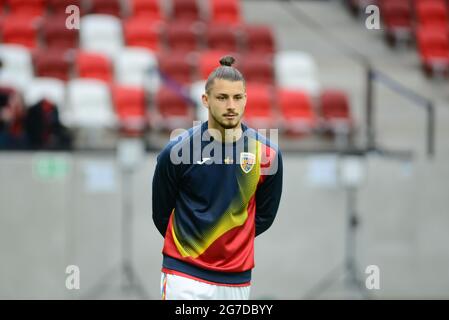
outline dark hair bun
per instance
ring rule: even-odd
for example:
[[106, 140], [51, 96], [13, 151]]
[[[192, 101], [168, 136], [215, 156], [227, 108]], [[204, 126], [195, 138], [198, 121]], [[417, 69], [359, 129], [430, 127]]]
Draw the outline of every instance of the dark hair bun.
[[220, 61], [219, 60], [221, 66], [227, 66], [231, 67], [235, 62], [235, 58], [231, 56], [225, 56], [221, 58]]

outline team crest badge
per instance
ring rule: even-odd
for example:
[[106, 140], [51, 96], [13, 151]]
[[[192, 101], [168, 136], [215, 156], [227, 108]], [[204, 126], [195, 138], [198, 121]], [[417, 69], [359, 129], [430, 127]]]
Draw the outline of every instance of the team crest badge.
[[249, 173], [252, 169], [254, 167], [256, 158], [254, 154], [247, 152], [242, 152], [240, 155], [240, 165], [242, 169], [245, 173]]

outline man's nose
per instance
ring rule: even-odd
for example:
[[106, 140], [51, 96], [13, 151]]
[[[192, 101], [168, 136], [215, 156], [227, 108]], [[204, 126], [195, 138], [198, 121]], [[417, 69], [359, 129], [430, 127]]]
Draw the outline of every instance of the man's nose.
[[230, 98], [232, 99], [229, 99], [227, 105], [227, 109], [233, 110], [236, 109], [236, 101], [235, 103], [234, 99]]

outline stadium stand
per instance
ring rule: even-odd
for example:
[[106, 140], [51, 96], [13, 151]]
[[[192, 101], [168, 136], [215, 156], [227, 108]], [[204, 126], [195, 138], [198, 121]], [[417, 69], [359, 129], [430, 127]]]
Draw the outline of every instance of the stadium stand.
[[[173, 128], [177, 125], [189, 126], [188, 119], [207, 119], [207, 109], [202, 106], [201, 95], [204, 91], [204, 81], [218, 64], [219, 59], [226, 54], [233, 54], [237, 60], [236, 67], [242, 71], [248, 84], [248, 94], [252, 96], [248, 101], [245, 120], [257, 127], [281, 127], [289, 134], [314, 132], [318, 117], [315, 113], [321, 90], [316, 62], [307, 52], [278, 50], [273, 28], [267, 24], [245, 23], [239, 0], [207, 0], [204, 7], [194, 0], [175, 0], [163, 2], [156, 0], [85, 0], [36, 0], [30, 1], [8, 0], [1, 7], [4, 13], [0, 26], [1, 41], [0, 54], [4, 65], [0, 73], [1, 83], [17, 89], [19, 93], [29, 97], [27, 87], [35, 75], [40, 90], [54, 82], [56, 88], [65, 87], [66, 97], [57, 101], [63, 120], [69, 127], [93, 127], [98, 120], [98, 127], [128, 128], [129, 118], [134, 118], [131, 132], [137, 133], [147, 129], [154, 130]], [[444, 43], [443, 36], [428, 35], [426, 18], [420, 18], [426, 28], [418, 37], [424, 64], [428, 70], [438, 69], [444, 59], [443, 49]], [[67, 17], [74, 12], [65, 10], [70, 5], [79, 6], [81, 15], [80, 30], [67, 28]], [[423, 17], [429, 15], [443, 17], [439, 9], [422, 6]], [[149, 116], [154, 108], [164, 120], [158, 123], [157, 117]], [[74, 96], [92, 94], [92, 100]], [[392, 18], [391, 28], [401, 25]], [[128, 93], [130, 109], [125, 108]], [[297, 99], [297, 103], [289, 103], [287, 99]], [[98, 101], [98, 109], [92, 106]], [[116, 127], [115, 117], [120, 120]], [[53, 82], [46, 78], [55, 78]], [[155, 122], [156, 126], [147, 125]]]

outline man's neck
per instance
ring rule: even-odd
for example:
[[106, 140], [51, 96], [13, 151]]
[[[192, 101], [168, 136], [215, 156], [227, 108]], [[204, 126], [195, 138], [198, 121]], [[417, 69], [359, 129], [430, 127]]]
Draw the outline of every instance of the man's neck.
[[219, 124], [209, 120], [208, 123], [208, 129], [212, 129], [213, 130], [209, 130], [210, 135], [216, 140], [221, 142], [230, 143], [237, 141], [242, 135], [242, 129], [240, 121], [239, 124], [234, 128], [230, 129], [226, 129], [224, 128], [220, 125]]

